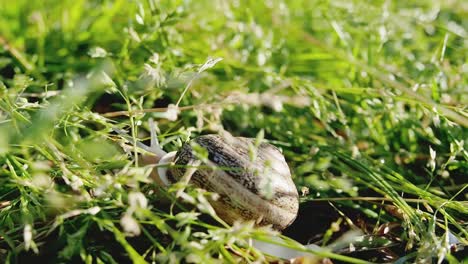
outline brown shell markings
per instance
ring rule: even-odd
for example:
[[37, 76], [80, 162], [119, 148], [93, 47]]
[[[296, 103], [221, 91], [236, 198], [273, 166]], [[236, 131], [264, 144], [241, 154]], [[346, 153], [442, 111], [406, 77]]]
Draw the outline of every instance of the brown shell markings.
[[[209, 162], [198, 169], [191, 177], [191, 182], [196, 186], [219, 194], [220, 198], [215, 201], [210, 201], [219, 216], [231, 225], [235, 220], [246, 221], [253, 220], [259, 225], [272, 225], [275, 229], [282, 230], [291, 224], [297, 215], [299, 205], [297, 189], [292, 180], [288, 165], [280, 151], [274, 146], [268, 143], [262, 143], [258, 146], [255, 159], [251, 161], [249, 153], [249, 146], [254, 144], [255, 139], [239, 137], [223, 137], [219, 135], [204, 135], [191, 140], [207, 150]], [[194, 153], [190, 142], [187, 142], [177, 153], [174, 161], [176, 166], [169, 168], [169, 177], [176, 181], [182, 177], [186, 170], [184, 166], [197, 159]]]

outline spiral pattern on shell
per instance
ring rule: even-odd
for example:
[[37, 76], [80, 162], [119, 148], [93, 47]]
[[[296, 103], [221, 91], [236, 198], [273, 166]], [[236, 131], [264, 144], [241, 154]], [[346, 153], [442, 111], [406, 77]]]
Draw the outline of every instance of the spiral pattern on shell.
[[196, 186], [219, 194], [219, 199], [210, 202], [217, 213], [222, 219], [231, 224], [237, 220], [246, 221], [253, 220], [259, 225], [272, 225], [274, 229], [282, 230], [291, 224], [297, 216], [299, 204], [297, 190], [292, 180], [288, 165], [280, 151], [274, 146], [268, 143], [262, 143], [258, 146], [254, 160], [249, 153], [249, 145], [254, 146], [255, 139], [240, 137], [223, 137], [219, 135], [204, 135], [196, 138], [189, 142], [185, 143], [177, 153], [174, 161], [175, 165], [168, 170], [168, 175], [171, 181], [178, 181], [184, 174], [187, 166], [197, 159], [192, 147], [194, 143], [206, 149], [208, 153], [208, 162], [199, 167], [189, 180]]

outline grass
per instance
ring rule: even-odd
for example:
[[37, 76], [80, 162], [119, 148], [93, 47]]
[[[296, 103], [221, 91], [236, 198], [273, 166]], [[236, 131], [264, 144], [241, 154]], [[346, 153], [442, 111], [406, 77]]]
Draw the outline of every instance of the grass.
[[[458, 263], [466, 260], [468, 201], [468, 129], [468, 5], [463, 1], [243, 1], [96, 1], [92, 0], [56, 1], [0, 1], [0, 259], [10, 264], [30, 261], [106, 263], [136, 262], [275, 262], [278, 258], [252, 246], [252, 239], [280, 245], [308, 258], [313, 263], [327, 257], [338, 263], [393, 262], [435, 262]], [[150, 180], [151, 167], [142, 166], [137, 142], [149, 142], [149, 118], [157, 120], [159, 140], [166, 151], [177, 150], [183, 142], [200, 134], [228, 131], [236, 136], [262, 137], [281, 148], [291, 169], [297, 188], [303, 192], [298, 219], [282, 234], [246, 223], [229, 226], [216, 216], [207, 199], [211, 194], [195, 188], [178, 185], [163, 190]], [[129, 141], [115, 133], [115, 129], [126, 129], [131, 137]]]

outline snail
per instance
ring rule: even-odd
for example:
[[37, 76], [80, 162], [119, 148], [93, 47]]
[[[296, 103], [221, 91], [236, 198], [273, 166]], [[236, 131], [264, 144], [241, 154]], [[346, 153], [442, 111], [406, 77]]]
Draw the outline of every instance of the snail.
[[[155, 155], [152, 160], [147, 158], [145, 162], [157, 162], [157, 167], [152, 171], [152, 176], [159, 184], [168, 185], [181, 180], [188, 175], [191, 184], [211, 192], [219, 194], [219, 199], [209, 201], [219, 217], [229, 224], [239, 221], [254, 221], [259, 226], [270, 225], [277, 230], [283, 230], [293, 222], [297, 216], [299, 204], [298, 192], [292, 180], [290, 171], [284, 157], [278, 148], [268, 143], [263, 142], [258, 145], [254, 159], [249, 154], [249, 146], [255, 145], [255, 139], [213, 134], [199, 136], [187, 142], [177, 151], [167, 153], [159, 146], [152, 120], [150, 120], [151, 134], [151, 147], [143, 147]], [[208, 153], [208, 158], [201, 161], [194, 150], [194, 144], [204, 148]]]

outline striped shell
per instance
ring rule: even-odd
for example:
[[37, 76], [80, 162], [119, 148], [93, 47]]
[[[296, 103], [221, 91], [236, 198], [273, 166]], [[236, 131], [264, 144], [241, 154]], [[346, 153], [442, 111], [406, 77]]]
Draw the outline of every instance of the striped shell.
[[183, 176], [186, 170], [185, 165], [190, 164], [197, 159], [193, 151], [192, 145], [194, 142], [208, 151], [208, 164], [203, 164], [192, 176], [190, 181], [195, 185], [208, 191], [218, 193], [220, 197], [215, 201], [210, 201], [219, 216], [230, 224], [237, 220], [246, 221], [253, 220], [259, 225], [272, 225], [275, 229], [282, 230], [291, 224], [297, 216], [299, 203], [297, 190], [291, 178], [290, 170], [283, 156], [277, 148], [267, 143], [262, 143], [258, 146], [255, 159], [252, 161], [249, 154], [249, 145], [254, 145], [255, 139], [239, 137], [233, 137], [225, 138], [218, 135], [205, 135], [196, 138], [185, 144], [177, 153], [174, 161], [176, 166], [170, 168], [168, 175], [171, 181], [177, 181]]

